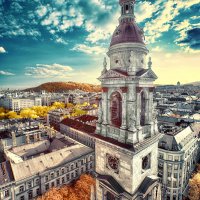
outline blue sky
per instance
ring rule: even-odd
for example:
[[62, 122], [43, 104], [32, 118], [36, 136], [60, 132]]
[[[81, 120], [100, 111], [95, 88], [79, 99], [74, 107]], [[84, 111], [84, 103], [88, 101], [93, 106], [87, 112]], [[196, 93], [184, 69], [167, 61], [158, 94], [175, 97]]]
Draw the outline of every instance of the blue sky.
[[[38, 85], [45, 82], [54, 81], [73, 81], [93, 83], [99, 83], [96, 78], [99, 76], [103, 66], [103, 59], [108, 49], [111, 35], [118, 24], [118, 19], [120, 15], [118, 0], [28, 0], [0, 0], [0, 88], [23, 88]], [[135, 12], [136, 20], [145, 33], [146, 42], [153, 62], [153, 69], [157, 74], [159, 78], [156, 83], [167, 84], [174, 84], [178, 81], [185, 83], [199, 80], [200, 69], [198, 65], [199, 61], [200, 47], [200, 32], [199, 21], [200, 5], [198, 0], [138, 0], [135, 7]]]

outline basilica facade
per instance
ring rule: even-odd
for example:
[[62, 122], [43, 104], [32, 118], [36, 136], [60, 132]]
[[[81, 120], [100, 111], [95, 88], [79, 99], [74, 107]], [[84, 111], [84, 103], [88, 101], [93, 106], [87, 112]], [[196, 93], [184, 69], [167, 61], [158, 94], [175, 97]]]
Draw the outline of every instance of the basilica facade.
[[95, 146], [96, 162], [96, 174], [97, 178], [96, 189], [96, 200], [133, 199], [161, 199], [160, 188], [157, 176], [157, 169], [158, 141], [160, 137], [157, 128], [156, 112], [153, 108], [153, 95], [154, 87], [153, 83], [157, 78], [156, 74], [153, 72], [151, 58], [147, 59], [149, 52], [145, 44], [143, 31], [135, 22], [134, 12], [135, 0], [120, 0], [119, 3], [121, 7], [121, 16], [119, 19], [119, 24], [113, 34], [108, 53], [109, 61], [109, 65], [104, 58], [103, 69], [100, 78], [102, 88], [102, 99], [99, 107], [98, 120], [96, 131], [97, 137]]

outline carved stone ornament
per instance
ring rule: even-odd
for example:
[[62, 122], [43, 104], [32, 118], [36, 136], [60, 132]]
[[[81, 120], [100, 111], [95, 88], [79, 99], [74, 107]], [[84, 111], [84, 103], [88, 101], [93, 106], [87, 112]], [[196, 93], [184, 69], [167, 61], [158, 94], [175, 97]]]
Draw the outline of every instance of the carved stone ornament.
[[120, 162], [118, 157], [117, 159], [117, 157], [107, 153], [106, 156], [106, 165], [108, 169], [112, 170], [116, 173], [118, 174], [119, 172], [119, 162]]
[[130, 107], [129, 114], [129, 130], [133, 130], [132, 131], [135, 129], [136, 123], [135, 111], [133, 107]]

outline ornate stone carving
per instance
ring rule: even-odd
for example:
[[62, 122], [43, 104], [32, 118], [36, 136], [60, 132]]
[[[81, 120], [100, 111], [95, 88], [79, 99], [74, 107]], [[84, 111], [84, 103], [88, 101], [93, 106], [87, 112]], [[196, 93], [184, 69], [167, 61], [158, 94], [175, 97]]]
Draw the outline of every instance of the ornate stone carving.
[[135, 130], [136, 122], [135, 110], [132, 105], [131, 107], [130, 105], [129, 110], [129, 122], [128, 127], [130, 131], [134, 131]]
[[101, 100], [99, 104], [98, 115], [98, 122], [101, 123], [102, 123], [103, 119], [102, 117], [103, 117], [102, 103], [102, 102]]

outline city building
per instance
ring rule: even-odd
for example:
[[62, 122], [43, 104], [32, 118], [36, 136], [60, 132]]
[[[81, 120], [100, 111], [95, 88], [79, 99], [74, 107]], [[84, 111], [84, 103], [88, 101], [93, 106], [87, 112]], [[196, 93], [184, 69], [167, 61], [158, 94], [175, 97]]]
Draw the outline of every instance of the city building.
[[187, 194], [189, 178], [194, 170], [196, 165], [199, 158], [198, 151], [199, 153], [199, 146], [198, 142], [200, 133], [200, 124], [194, 124], [184, 129], [178, 130], [175, 132], [170, 132], [166, 134], [160, 139], [158, 149], [159, 147], [158, 162], [158, 175], [162, 184], [162, 199], [171, 200], [180, 200], [184, 194]]
[[104, 60], [104, 68], [100, 77], [102, 88], [102, 100], [99, 106], [98, 121], [96, 131], [95, 151], [96, 155], [96, 199], [100, 200], [105, 199], [156, 199], [160, 199], [161, 190], [157, 175], [157, 167], [158, 143], [160, 135], [157, 129], [156, 113], [153, 108], [153, 95], [154, 87], [153, 83], [157, 78], [152, 69], [152, 63], [150, 58], [147, 67], [146, 59], [148, 51], [144, 42], [144, 38], [143, 31], [136, 25], [134, 14], [135, 0], [120, 0], [119, 3], [121, 7], [121, 16], [119, 19], [119, 25], [114, 32], [111, 41], [109, 50], [107, 54], [110, 60], [110, 67], [108, 70], [106, 60]]
[[10, 110], [17, 111], [19, 111], [24, 108], [30, 108], [34, 106], [41, 106], [42, 104], [42, 99], [39, 97], [35, 97], [21, 98], [5, 97], [1, 98], [0, 99], [0, 106]]
[[98, 119], [93, 117], [95, 116], [84, 117], [86, 116], [82, 116], [75, 119], [71, 119], [67, 118], [62, 121], [60, 125], [60, 132], [65, 135], [87, 146], [93, 148], [95, 147], [95, 139], [96, 121]]
[[0, 199], [9, 200], [25, 200], [32, 199], [44, 193], [53, 187], [58, 187], [64, 184], [68, 184], [74, 180], [78, 179], [79, 176], [84, 173], [92, 173], [94, 169], [94, 150], [79, 143], [78, 143], [71, 139], [63, 136], [64, 135], [57, 134], [56, 137], [52, 137], [51, 139], [46, 139], [32, 143], [14, 147], [10, 149], [8, 149], [4, 152], [6, 161], [2, 162], [0, 166]]
[[60, 128], [60, 122], [70, 114], [69, 109], [54, 109], [56, 110], [52, 110], [48, 112], [47, 117], [47, 124], [48, 126], [52, 126], [57, 130], [61, 129]]

